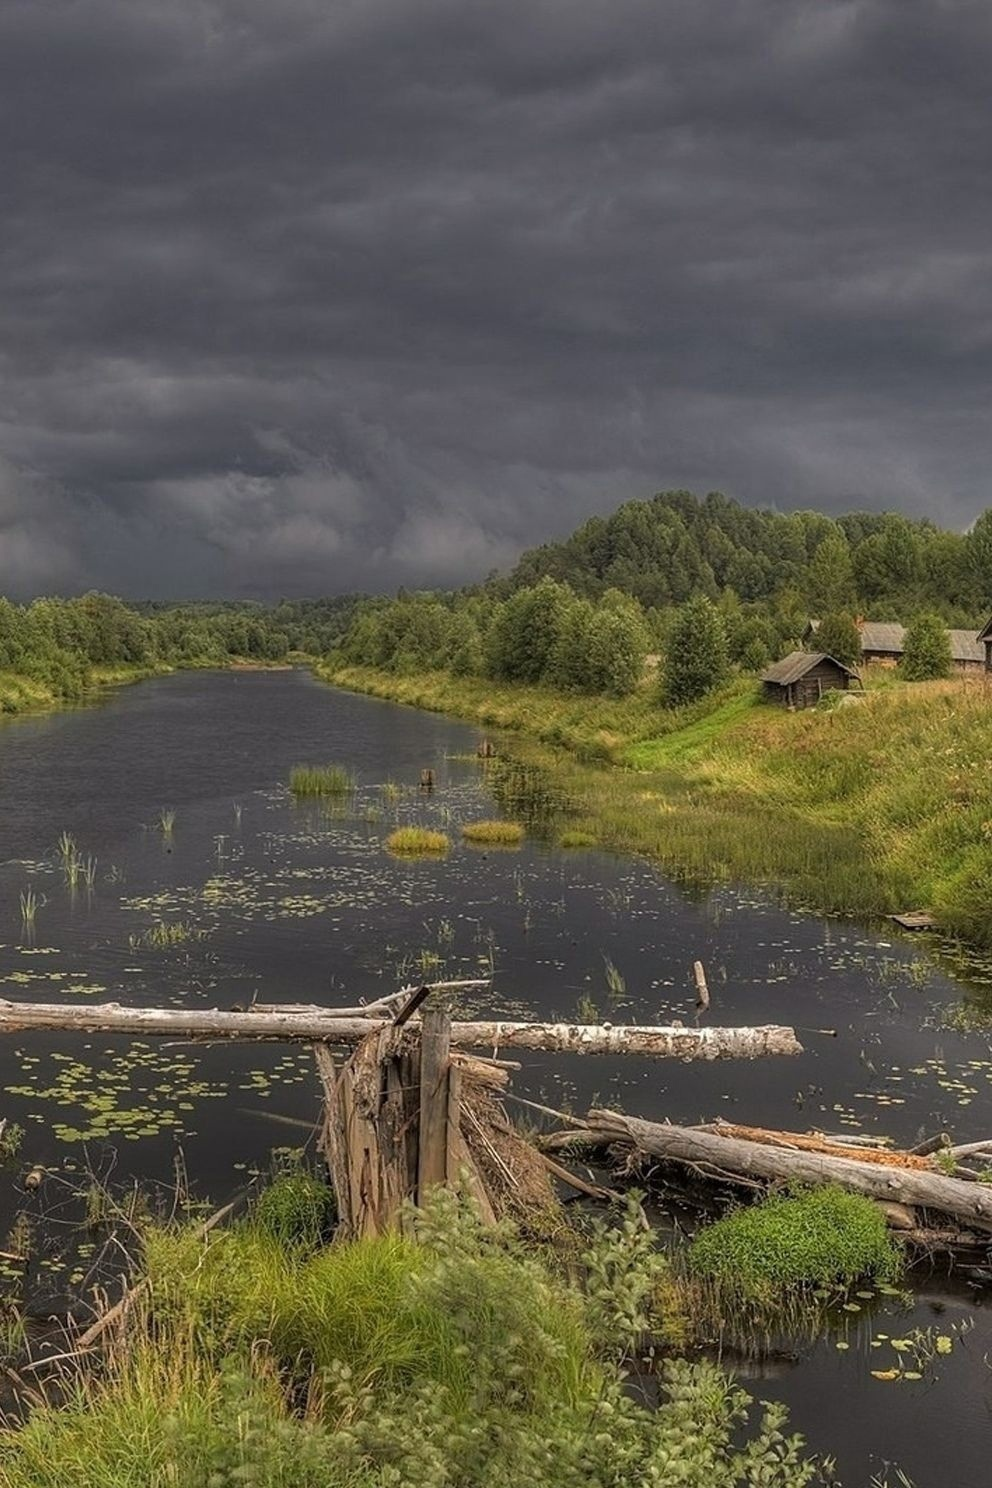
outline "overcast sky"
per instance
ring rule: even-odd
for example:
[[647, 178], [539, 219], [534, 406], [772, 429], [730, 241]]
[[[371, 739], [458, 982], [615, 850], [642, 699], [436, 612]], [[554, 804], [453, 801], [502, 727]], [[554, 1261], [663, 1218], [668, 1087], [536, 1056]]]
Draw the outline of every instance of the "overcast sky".
[[672, 486], [723, 490], [749, 503], [838, 510], [893, 507], [964, 528], [991, 499], [989, 411], [992, 388], [992, 9], [987, 0], [135, 0], [2, 0], [0, 33], [0, 587], [15, 595], [97, 586], [132, 596], [275, 595], [460, 582], [512, 561], [522, 547], [568, 531], [587, 514]]

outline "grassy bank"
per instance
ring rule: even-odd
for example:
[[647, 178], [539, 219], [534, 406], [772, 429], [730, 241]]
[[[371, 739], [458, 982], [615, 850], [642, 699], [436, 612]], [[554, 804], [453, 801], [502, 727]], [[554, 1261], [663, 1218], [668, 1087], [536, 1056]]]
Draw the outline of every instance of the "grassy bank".
[[646, 688], [629, 700], [587, 699], [436, 674], [410, 678], [325, 664], [317, 673], [330, 683], [465, 718], [486, 729], [516, 730], [522, 737], [516, 752], [534, 767], [548, 769], [571, 807], [563, 829], [610, 848], [648, 853], [674, 872], [706, 881], [723, 878], [781, 885], [797, 901], [821, 911], [877, 915], [913, 907], [930, 907], [949, 931], [986, 948], [992, 947], [992, 795], [992, 693], [980, 680], [879, 686], [853, 705], [794, 714], [760, 702], [755, 686], [742, 682], [696, 709], [664, 712]]
[[[271, 1189], [245, 1221], [205, 1237], [190, 1227], [144, 1228], [145, 1288], [123, 1336], [97, 1370], [61, 1380], [61, 1405], [38, 1404], [22, 1430], [0, 1429], [0, 1484], [5, 1488], [199, 1488], [252, 1483], [258, 1488], [483, 1488], [620, 1488], [636, 1482], [663, 1488], [795, 1488], [828, 1480], [804, 1456], [801, 1440], [785, 1434], [786, 1410], [777, 1404], [758, 1407], [711, 1364], [671, 1359], [643, 1392], [626, 1374], [639, 1343], [650, 1337], [665, 1351], [664, 1317], [659, 1305], [671, 1273], [632, 1208], [627, 1225], [574, 1233], [570, 1266], [551, 1250], [526, 1245], [507, 1225], [485, 1228], [466, 1204], [439, 1190], [424, 1212], [410, 1213], [403, 1233], [326, 1246], [325, 1214], [313, 1211], [311, 1182], [294, 1197]], [[303, 1197], [303, 1225], [293, 1219]]]

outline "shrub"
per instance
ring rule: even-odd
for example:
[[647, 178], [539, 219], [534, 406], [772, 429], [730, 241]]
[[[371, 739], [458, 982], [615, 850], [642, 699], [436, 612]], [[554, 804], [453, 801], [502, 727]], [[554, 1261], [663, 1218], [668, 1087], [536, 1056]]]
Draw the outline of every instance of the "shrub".
[[915, 617], [906, 630], [902, 663], [902, 672], [907, 680], [918, 681], [942, 678], [950, 675], [952, 659], [950, 639], [943, 621], [937, 614], [923, 612]]
[[504, 846], [517, 846], [524, 840], [525, 828], [519, 823], [501, 820], [483, 820], [465, 824], [462, 828], [462, 835], [467, 841], [480, 844]]
[[578, 829], [570, 829], [561, 833], [557, 844], [563, 848], [572, 849], [589, 848], [597, 845], [597, 839], [592, 833]]
[[387, 849], [394, 854], [404, 856], [419, 856], [442, 855], [450, 849], [450, 840], [446, 833], [416, 826], [408, 826], [394, 830], [386, 839]]
[[728, 650], [725, 623], [719, 611], [705, 595], [697, 595], [678, 610], [669, 634], [664, 660], [662, 699], [667, 707], [680, 707], [698, 700], [721, 685], [726, 680], [728, 672]]
[[703, 1229], [692, 1241], [688, 1254], [691, 1272], [715, 1280], [721, 1288], [758, 1302], [818, 1287], [852, 1284], [858, 1278], [892, 1279], [899, 1272], [899, 1254], [880, 1209], [870, 1199], [830, 1186], [784, 1195], [774, 1195], [748, 1208], [742, 1208]]
[[290, 788], [295, 796], [338, 796], [346, 794], [352, 789], [354, 783], [353, 778], [344, 766], [334, 764], [324, 765], [298, 765], [293, 767], [290, 774]]

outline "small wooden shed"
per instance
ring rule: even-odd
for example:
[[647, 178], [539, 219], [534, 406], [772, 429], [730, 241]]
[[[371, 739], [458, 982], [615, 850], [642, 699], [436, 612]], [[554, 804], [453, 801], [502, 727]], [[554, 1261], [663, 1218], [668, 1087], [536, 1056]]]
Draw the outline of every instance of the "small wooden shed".
[[804, 708], [816, 704], [825, 692], [832, 690], [847, 690], [852, 683], [860, 685], [860, 678], [855, 671], [825, 653], [801, 651], [795, 651], [766, 670], [762, 675], [765, 697], [790, 708]]
[[992, 617], [977, 637], [978, 643], [984, 647], [985, 657], [985, 669], [988, 673], [992, 673]]

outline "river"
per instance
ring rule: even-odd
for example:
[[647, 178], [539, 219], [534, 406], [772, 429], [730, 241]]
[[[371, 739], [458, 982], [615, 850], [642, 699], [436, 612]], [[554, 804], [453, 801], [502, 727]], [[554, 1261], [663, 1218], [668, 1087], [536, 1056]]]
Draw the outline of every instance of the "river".
[[[655, 1023], [693, 1017], [692, 961], [706, 963], [716, 1022], [794, 1024], [807, 1050], [803, 1057], [746, 1064], [685, 1065], [533, 1055], [513, 1083], [519, 1093], [557, 1107], [616, 1102], [630, 1113], [689, 1122], [724, 1115], [750, 1124], [886, 1132], [905, 1142], [946, 1123], [964, 1140], [992, 1134], [992, 973], [978, 961], [954, 973], [921, 943], [845, 921], [799, 914], [759, 891], [674, 884], [643, 861], [557, 849], [540, 829], [517, 851], [481, 851], [459, 843], [459, 823], [495, 813], [485, 774], [474, 757], [478, 732], [455, 721], [327, 689], [303, 671], [182, 673], [118, 691], [99, 706], [7, 723], [0, 734], [0, 994], [14, 999], [224, 1006], [258, 1000], [354, 1004], [423, 977], [492, 975], [491, 989], [465, 1006], [498, 1016], [539, 1015]], [[5, 1233], [23, 1209], [45, 1235], [30, 1277], [35, 1296], [52, 1302], [88, 1284], [97, 1259], [69, 1225], [88, 1177], [156, 1185], [163, 1205], [178, 1177], [218, 1203], [271, 1163], [273, 1148], [301, 1145], [318, 1098], [310, 1053], [294, 1048], [39, 1035], [16, 1037], [0, 1047], [2, 1114], [25, 1129], [21, 1158], [1, 1175]], [[975, 1285], [933, 1279], [909, 1306], [897, 1297], [869, 1297], [840, 1332], [759, 1371], [758, 1394], [784, 1398], [813, 1449], [834, 1453], [848, 1488], [896, 1461], [919, 1488], [984, 1486], [992, 1440], [992, 1316]], [[293, 763], [331, 760], [350, 767], [358, 787], [339, 809], [295, 803], [286, 786]], [[455, 845], [444, 860], [402, 862], [384, 851], [386, 833], [407, 821], [448, 829]], [[56, 843], [67, 831], [91, 866], [92, 885], [67, 886]], [[891, 1344], [909, 1338], [922, 1367], [881, 1381], [904, 1354]], [[160, 924], [181, 923], [186, 939], [161, 947], [146, 938]], [[25, 1195], [20, 1178], [32, 1163], [50, 1171], [38, 1194]], [[37, 896], [33, 931], [22, 920], [21, 894]], [[433, 796], [415, 789], [422, 767], [436, 771]], [[946, 1356], [927, 1346], [939, 1335], [953, 1340]]]

